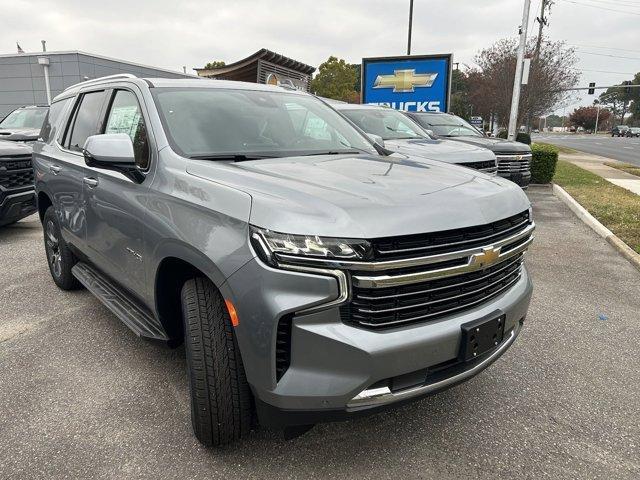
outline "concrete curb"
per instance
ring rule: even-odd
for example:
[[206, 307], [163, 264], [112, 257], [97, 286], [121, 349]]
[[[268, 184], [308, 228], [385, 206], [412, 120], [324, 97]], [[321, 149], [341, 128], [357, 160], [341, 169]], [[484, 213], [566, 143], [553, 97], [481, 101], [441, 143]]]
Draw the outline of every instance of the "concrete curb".
[[634, 265], [640, 271], [640, 254], [637, 253], [612, 232], [603, 225], [561, 187], [557, 184], [553, 184], [553, 194], [557, 197], [571, 209], [581, 220], [609, 243], [622, 255]]

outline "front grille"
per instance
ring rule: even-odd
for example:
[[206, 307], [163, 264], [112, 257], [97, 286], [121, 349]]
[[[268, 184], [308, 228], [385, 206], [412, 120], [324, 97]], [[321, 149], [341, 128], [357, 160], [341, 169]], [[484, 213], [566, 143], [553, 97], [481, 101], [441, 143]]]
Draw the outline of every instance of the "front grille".
[[406, 236], [372, 240], [378, 265], [356, 264], [350, 268], [351, 280], [351, 300], [339, 308], [342, 321], [364, 328], [376, 329], [432, 320], [463, 311], [485, 302], [503, 293], [516, 284], [521, 277], [524, 254], [532, 239], [533, 223], [527, 210], [518, 214], [489, 224], [429, 234]]
[[428, 255], [446, 253], [490, 244], [510, 236], [526, 227], [530, 221], [528, 210], [502, 220], [483, 225], [426, 234], [421, 234], [382, 238], [372, 240], [375, 260], [390, 260], [415, 257], [421, 255]]
[[353, 286], [351, 302], [340, 309], [343, 320], [365, 327], [376, 328], [429, 320], [453, 313], [486, 301], [505, 291], [520, 279], [523, 253], [513, 258], [482, 270], [430, 281], [389, 288], [375, 288], [367, 289]]
[[496, 162], [494, 161], [479, 161], [477, 162], [470, 162], [459, 164], [462, 166], [473, 169], [482, 171], [488, 173], [495, 173], [497, 169]]
[[8, 190], [34, 186], [34, 175], [31, 160], [31, 155], [20, 155], [22, 156], [4, 157], [0, 157], [0, 186]]
[[530, 171], [530, 166], [532, 158], [532, 154], [500, 154], [496, 155], [498, 162], [498, 173], [506, 174], [515, 173], [525, 173]]

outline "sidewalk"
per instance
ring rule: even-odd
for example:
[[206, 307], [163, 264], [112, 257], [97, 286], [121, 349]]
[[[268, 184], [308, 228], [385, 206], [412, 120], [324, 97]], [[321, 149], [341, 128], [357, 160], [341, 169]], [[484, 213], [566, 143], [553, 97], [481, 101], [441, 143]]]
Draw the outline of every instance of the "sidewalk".
[[611, 183], [626, 189], [640, 196], [640, 177], [636, 176], [614, 168], [604, 165], [604, 163], [618, 163], [623, 164], [623, 162], [595, 155], [580, 152], [575, 154], [560, 154], [560, 159], [574, 164], [582, 168], [602, 177]]

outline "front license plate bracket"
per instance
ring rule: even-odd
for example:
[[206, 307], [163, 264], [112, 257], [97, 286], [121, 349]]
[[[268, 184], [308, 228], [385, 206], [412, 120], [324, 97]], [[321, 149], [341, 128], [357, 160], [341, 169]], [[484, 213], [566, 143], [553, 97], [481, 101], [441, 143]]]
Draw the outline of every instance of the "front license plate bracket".
[[505, 321], [506, 315], [497, 313], [491, 316], [469, 322], [461, 325], [462, 335], [459, 358], [463, 361], [471, 361], [480, 357], [496, 348], [503, 341]]

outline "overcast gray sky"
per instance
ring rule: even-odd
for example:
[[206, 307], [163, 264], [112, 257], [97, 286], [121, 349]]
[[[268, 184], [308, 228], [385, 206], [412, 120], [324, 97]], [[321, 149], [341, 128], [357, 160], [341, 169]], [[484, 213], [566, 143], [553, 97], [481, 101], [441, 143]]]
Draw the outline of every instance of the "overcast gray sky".
[[[265, 47], [314, 66], [318, 65], [332, 54], [355, 63], [368, 56], [400, 55], [406, 52], [407, 21], [409, 0], [295, 0], [264, 1], [248, 0], [183, 0], [1, 0], [0, 35], [0, 53], [14, 53], [17, 40], [25, 51], [39, 51], [41, 39], [47, 39], [48, 50], [79, 50], [176, 70], [201, 66], [211, 60], [235, 61]], [[556, 0], [551, 13], [548, 33], [552, 39], [563, 39], [579, 48], [580, 68], [584, 69], [581, 85], [594, 80], [598, 85], [618, 83], [640, 71], [640, 0]], [[453, 53], [456, 62], [472, 63], [475, 52], [501, 38], [517, 35], [517, 27], [521, 22], [523, 0], [415, 0], [412, 54]], [[533, 0], [529, 34], [534, 34], [538, 27], [533, 22], [539, 8], [540, 0]], [[581, 103], [590, 103], [593, 99], [584, 95]], [[590, 70], [621, 73], [603, 73]]]

